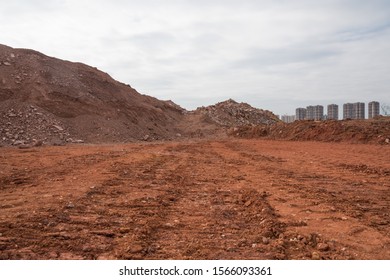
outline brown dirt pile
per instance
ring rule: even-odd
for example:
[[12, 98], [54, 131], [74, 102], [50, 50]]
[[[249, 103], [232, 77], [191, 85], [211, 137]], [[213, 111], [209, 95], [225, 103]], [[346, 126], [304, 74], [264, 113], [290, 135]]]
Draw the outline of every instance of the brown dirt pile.
[[231, 99], [218, 103], [217, 104], [205, 107], [200, 107], [195, 110], [194, 113], [204, 115], [207, 119], [224, 127], [229, 127], [249, 125], [267, 124], [272, 124], [280, 121], [272, 112], [265, 110], [255, 108], [246, 103], [239, 103]]
[[189, 112], [171, 101], [162, 101], [152, 97], [140, 94], [129, 86], [114, 80], [107, 74], [89, 66], [53, 58], [32, 50], [11, 48], [0, 44], [0, 145], [6, 146], [10, 145], [30, 147], [39, 143], [61, 145], [67, 143], [94, 143], [170, 140], [177, 138], [219, 137], [226, 135], [224, 128], [238, 125], [276, 122], [276, 117], [270, 112], [256, 109], [244, 103], [240, 103], [230, 100]]
[[175, 127], [175, 123], [182, 119], [183, 110], [171, 102], [164, 102], [148, 96], [142, 95], [128, 85], [123, 84], [112, 79], [109, 75], [89, 66], [79, 63], [73, 63], [46, 56], [36, 51], [23, 49], [14, 49], [0, 44], [0, 144], [5, 145], [27, 143], [40, 140], [50, 144], [85, 141], [95, 143], [132, 141], [142, 139], [169, 139], [179, 132]]

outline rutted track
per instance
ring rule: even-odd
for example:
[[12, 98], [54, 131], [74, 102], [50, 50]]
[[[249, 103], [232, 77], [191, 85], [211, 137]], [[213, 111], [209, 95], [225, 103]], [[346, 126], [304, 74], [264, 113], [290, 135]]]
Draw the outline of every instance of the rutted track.
[[[0, 258], [5, 259], [318, 259], [389, 259], [390, 198], [388, 147], [315, 143], [303, 143], [249, 140], [234, 140], [102, 146], [77, 146], [37, 148], [29, 150], [3, 149], [0, 158]], [[357, 150], [361, 154], [360, 162], [354, 157]], [[379, 150], [380, 156], [374, 156]]]

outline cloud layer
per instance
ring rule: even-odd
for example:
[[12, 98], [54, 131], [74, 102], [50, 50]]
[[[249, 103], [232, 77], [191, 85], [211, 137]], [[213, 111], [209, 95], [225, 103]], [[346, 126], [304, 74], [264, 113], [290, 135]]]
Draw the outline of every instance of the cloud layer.
[[390, 54], [390, 2], [386, 0], [365, 1], [361, 0], [321, 1], [298, 0], [260, 1], [251, 0], [233, 1], [146, 0], [142, 1], [85, 1], [81, 0], [53, 1], [34, 0], [30, 1], [7, 1], [0, 6], [0, 23], [2, 27], [0, 43], [16, 47], [32, 48], [52, 56], [74, 61], [80, 61], [97, 67], [123, 82], [128, 83], [141, 92], [162, 99], [171, 99], [181, 105], [190, 109], [231, 98], [273, 111], [278, 114], [294, 114], [295, 107], [313, 104], [322, 104], [377, 100], [383, 103], [390, 103]]

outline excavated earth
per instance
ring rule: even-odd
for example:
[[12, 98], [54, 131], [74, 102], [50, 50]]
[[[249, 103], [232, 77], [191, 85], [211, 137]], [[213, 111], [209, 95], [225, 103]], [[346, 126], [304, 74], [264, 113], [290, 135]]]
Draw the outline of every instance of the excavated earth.
[[0, 259], [390, 259], [390, 145], [384, 145], [279, 141], [252, 139], [226, 139], [222, 140], [209, 140], [101, 145], [76, 144], [64, 146], [46, 146], [21, 149], [10, 147], [0, 147]]

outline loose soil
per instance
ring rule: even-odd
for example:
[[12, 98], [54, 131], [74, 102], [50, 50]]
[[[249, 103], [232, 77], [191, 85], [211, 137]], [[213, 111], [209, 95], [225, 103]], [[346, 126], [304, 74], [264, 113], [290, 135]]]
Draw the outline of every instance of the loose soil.
[[227, 139], [218, 141], [212, 140], [104, 145], [78, 145], [37, 147], [26, 149], [0, 147], [0, 259], [390, 259], [390, 147], [385, 145], [278, 141], [251, 139]]

